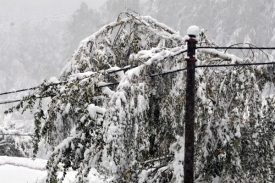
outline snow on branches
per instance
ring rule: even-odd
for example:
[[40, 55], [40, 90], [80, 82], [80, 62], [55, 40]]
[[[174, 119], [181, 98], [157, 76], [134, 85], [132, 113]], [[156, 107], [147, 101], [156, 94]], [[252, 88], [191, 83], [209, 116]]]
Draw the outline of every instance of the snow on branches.
[[[89, 182], [88, 175], [91, 168], [95, 168], [111, 182], [181, 182], [184, 178], [183, 171], [184, 151], [185, 77], [184, 69], [186, 65], [184, 60], [186, 48], [184, 40], [177, 32], [147, 16], [138, 16], [129, 12], [119, 14], [118, 20], [105, 26], [91, 36], [83, 40], [77, 50], [64, 68], [59, 79], [60, 84], [51, 85], [47, 82], [43, 83], [35, 92], [23, 100], [20, 105], [10, 110], [23, 108], [23, 110], [35, 108], [35, 96], [51, 96], [51, 100], [45, 111], [40, 104], [35, 115], [35, 130], [34, 145], [37, 152], [39, 142], [43, 139], [52, 146], [53, 150], [47, 165], [48, 173], [46, 183], [62, 182], [69, 167], [78, 171], [76, 182]], [[246, 181], [257, 182], [266, 178], [274, 180], [274, 133], [274, 95], [262, 95], [270, 87], [273, 91], [274, 77], [270, 72], [270, 66], [261, 67], [251, 66], [246, 67], [204, 68], [196, 68], [196, 153], [195, 157], [197, 181], [211, 182], [214, 177], [226, 182], [235, 182]], [[250, 58], [241, 58], [221, 51], [204, 49], [197, 53], [197, 65], [222, 64], [228, 61], [240, 63], [252, 62]], [[199, 44], [206, 45], [213, 41], [209, 41], [202, 31], [199, 35]], [[61, 165], [64, 177], [58, 180], [56, 172]]]

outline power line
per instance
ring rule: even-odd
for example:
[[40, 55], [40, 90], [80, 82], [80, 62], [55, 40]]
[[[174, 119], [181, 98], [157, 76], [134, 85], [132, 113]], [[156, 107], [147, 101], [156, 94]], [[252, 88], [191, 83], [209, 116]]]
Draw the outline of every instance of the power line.
[[[14, 103], [28, 100], [26, 98], [25, 100], [23, 99], [20, 100], [19, 98], [18, 100], [14, 100], [4, 101], [0, 102], [0, 105], [5, 104]], [[50, 97], [56, 96], [54, 95], [50, 95], [48, 96], [39, 96], [34, 98], [36, 99], [40, 99]]]
[[176, 73], [177, 72], [184, 71], [188, 68], [184, 68], [182, 69], [178, 69], [169, 71], [162, 73], [158, 73], [150, 75], [150, 77], [163, 76], [169, 74]]
[[25, 91], [32, 90], [36, 89], [38, 87], [32, 87], [30, 88], [29, 88], [17, 90], [6, 92], [0, 93], [0, 95], [4, 95], [8, 94], [21, 92]]
[[1, 135], [6, 136], [35, 136], [31, 134], [7, 134], [3, 133], [5, 134], [0, 134], [1, 137]]
[[[250, 134], [259, 133], [262, 134], [260, 133], [267, 134], [275, 134], [275, 132], [266, 132], [252, 131], [244, 131], [240, 133], [243, 134]], [[1, 135], [4, 136], [36, 136], [32, 134], [10, 134], [2, 133], [4, 134], [0, 134], [1, 137]], [[247, 135], [243, 135], [241, 136], [245, 136]]]
[[[0, 105], [14, 103], [28, 100], [26, 99], [27, 100], [17, 99], [19, 100], [14, 100], [4, 101], [0, 102]], [[112, 86], [117, 85], [120, 83], [118, 82], [114, 83], [110, 83], [103, 85], [96, 86], [95, 88], [100, 88]], [[48, 96], [43, 96], [35, 97], [35, 99], [40, 99], [49, 97], [53, 97], [57, 95], [50, 95]]]
[[[39, 88], [39, 86], [35, 87], [34, 87], [22, 89], [12, 91], [0, 93], [0, 97], [2, 95], [12, 94], [13, 93], [17, 93], [25, 91], [32, 90]], [[47, 87], [53, 86], [61, 84], [64, 84], [68, 82], [69, 81], [62, 81], [62, 82], [47, 84], [49, 85], [44, 85]]]
[[[266, 63], [255, 63], [235, 64], [230, 64], [210, 65], [202, 65], [196, 66], [197, 68], [202, 67], [200, 68], [207, 67], [220, 67], [239, 66], [258, 65], [264, 65], [275, 64], [275, 62], [268, 62]], [[158, 74], [160, 73], [150, 75], [150, 77], [163, 76], [169, 74], [186, 70], [186, 68], [182, 68], [184, 69], [178, 69], [162, 73]], [[8, 92], [0, 93], [0, 95], [4, 95], [8, 94], [21, 92], [24, 91], [33, 90], [39, 88], [39, 85], [38, 87], [34, 87], [23, 89], [12, 91]], [[247, 47], [240, 47], [236, 48], [230, 47], [197, 47], [197, 49], [203, 48], [220, 49], [251, 49]], [[107, 74], [112, 74], [117, 72], [124, 71], [138, 67], [139, 66], [132, 66], [134, 67], [129, 66], [127, 67], [115, 70], [109, 71], [107, 71]], [[176, 54], [166, 56], [163, 58], [161, 59], [163, 60], [167, 58], [176, 56], [185, 52], [187, 52], [187, 50], [181, 50], [175, 53]], [[10, 101], [6, 101], [0, 102], [0, 106], [2, 104], [6, 104], [18, 102], [23, 101], [21, 100], [12, 100]], [[63, 82], [48, 84], [50, 85], [46, 85], [46, 87], [55, 86], [55, 85], [64, 84], [68, 83], [70, 81], [63, 81]], [[117, 85], [120, 83], [109, 83], [109, 84], [98, 86], [95, 88], [99, 88]], [[253, 49], [275, 49], [275, 48], [269, 47], [253, 47]], [[51, 96], [45, 96], [43, 97], [38, 97], [35, 99], [40, 98], [44, 98], [49, 97]]]
[[0, 102], [0, 105], [5, 104], [13, 103], [22, 101], [20, 100], [11, 100], [9, 101], [4, 101]]
[[118, 85], [120, 83], [118, 82], [114, 83], [110, 83], [103, 85], [96, 86], [96, 88], [101, 88], [111, 86]]
[[275, 47], [212, 47], [198, 46], [200, 47], [196, 47], [196, 49], [235, 49], [248, 50], [252, 49], [267, 50], [275, 50]]
[[[186, 68], [182, 68], [184, 69], [178, 69], [169, 71], [162, 73], [158, 73], [150, 75], [148, 76], [150, 77], [163, 76], [165, 75], [174, 73], [186, 70]], [[100, 88], [112, 86], [117, 85], [120, 83], [118, 82], [114, 83], [110, 83], [102, 85], [96, 86], [96, 88]], [[0, 102], [0, 105], [6, 104], [19, 102], [22, 101], [26, 101], [24, 100], [9, 100], [11, 101], [6, 101]], [[43, 98], [52, 97], [56, 95], [51, 95], [53, 96], [46, 96], [40, 97], [36, 97], [36, 99]], [[121, 71], [119, 68], [119, 71], [118, 70], [112, 71], [112, 73], [117, 72]]]
[[[31, 90], [33, 90], [39, 88], [39, 86], [35, 87], [34, 87], [23, 89], [12, 91], [0, 93], [0, 97], [2, 95], [5, 95], [15, 93]], [[117, 72], [124, 71], [138, 67], [138, 65], [134, 65], [136, 66], [127, 66], [123, 68], [109, 71], [107, 71], [107, 74], [112, 74]], [[186, 52], [187, 50], [184, 49], [179, 51], [174, 54], [166, 56], [161, 60], [163, 60], [167, 58], [176, 56]], [[57, 85], [61, 84], [65, 84], [69, 82], [70, 81], [61, 81], [63, 82], [54, 83], [46, 85], [44, 86], [48, 87]], [[105, 86], [99, 86], [99, 88], [100, 88]], [[10, 103], [8, 100], [7, 103]], [[0, 104], [2, 104], [1, 102]]]
[[134, 68], [138, 67], [139, 66], [135, 66], [131, 67], [131, 66], [126, 67], [128, 66], [125, 67], [120, 69], [109, 71], [107, 71], [108, 74], [112, 74], [120, 71], [124, 71]]
[[263, 63], [250, 63], [234, 64], [228, 64], [212, 65], [201, 65], [195, 66], [198, 68], [214, 67], [225, 67], [240, 66], [244, 66], [259, 65], [274, 65], [275, 63], [275, 62], [267, 62]]
[[260, 134], [275, 134], [275, 132], [266, 132], [252, 131], [243, 131], [245, 132], [240, 132], [242, 135], [242, 133], [247, 134], [259, 133]]
[[[196, 66], [196, 68], [200, 68], [223, 67], [243, 66], [260, 65], [275, 65], [275, 62], [268, 62], [264, 63], [252, 63], [234, 64], [229, 64], [211, 65], [200, 65]], [[170, 74], [179, 72], [184, 71], [187, 69], [185, 68], [181, 68], [183, 69], [178, 69], [165, 72], [161, 73], [158, 73], [154, 74], [148, 76], [150, 77], [154, 77], [159, 76], [161, 77]], [[119, 84], [119, 82], [115, 82], [117, 83], [108, 83], [104, 85], [101, 85], [95, 87], [97, 88], [101, 88], [105, 87], [114, 86]], [[13, 103], [23, 101], [25, 100], [9, 100], [11, 101], [6, 101], [0, 102], [0, 105], [5, 104]], [[56, 95], [52, 95], [50, 96], [36, 97], [36, 99], [43, 98], [52, 97]], [[118, 70], [112, 71], [112, 73], [118, 72], [123, 70], [120, 69]], [[56, 85], [61, 84], [61, 83], [57, 83], [53, 84]], [[66, 83], [67, 82], [62, 82], [62, 83]], [[52, 85], [47, 85], [50, 86]]]
[[[24, 89], [17, 90], [8, 92], [0, 93], [0, 95], [4, 95], [8, 94], [21, 92], [25, 91], [32, 90], [39, 88], [39, 86], [35, 87]], [[107, 71], [107, 74], [112, 74], [120, 71], [124, 71], [134, 68], [138, 67], [139, 66], [135, 66], [131, 67], [127, 67], [115, 70], [109, 71]], [[53, 83], [48, 85], [44, 85], [47, 87], [63, 84], [65, 84], [69, 82], [70, 81], [62, 81], [64, 82]], [[106, 85], [106, 86], [111, 86], [114, 85], [119, 84], [117, 83], [111, 83]], [[100, 88], [105, 86], [105, 85], [101, 85], [103, 86], [97, 86], [97, 88]], [[8, 101], [7, 101], [8, 103], [10, 102]]]
[[[200, 47], [196, 47], [196, 49], [264, 49], [275, 50], [275, 47], [210, 47], [198, 46]], [[25, 91], [33, 90], [38, 88], [38, 86], [36, 87], [34, 87], [12, 91], [0, 93], [0, 96], [9, 94], [22, 92]], [[107, 74], [112, 74], [121, 71], [125, 71], [134, 68], [139, 67], [137, 66], [130, 67], [132, 66], [110, 71], [107, 71]], [[169, 57], [173, 57], [183, 53], [187, 51], [188, 50], [182, 50], [173, 55], [169, 55], [169, 56], [163, 58], [163, 60]], [[47, 87], [56, 85], [63, 84], [67, 83], [69, 81], [62, 81], [64, 82], [55, 83], [47, 85], [45, 86]], [[238, 64], [239, 66], [250, 65], [264, 65], [271, 64], [273, 63], [260, 64], [256, 63], [254, 64]], [[220, 66], [213, 65], [208, 67], [216, 67], [232, 66], [236, 66], [238, 65], [230, 64], [228, 65], [218, 65]], [[169, 73], [164, 73], [162, 74], [157, 74], [150, 76], [153, 77], [159, 75], [165, 75]], [[206, 67], [208, 66], [196, 66], [199, 67]], [[4, 104], [9, 103], [11, 103], [8, 101]], [[101, 86], [99, 87], [103, 87], [105, 86]], [[1, 102], [0, 104], [2, 104]]]
[[[131, 68], [131, 66], [115, 70], [111, 71], [107, 71], [108, 75], [109, 74], [115, 73], [120, 71], [124, 71], [138, 67], [138, 65], [134, 66], [132, 66]], [[181, 50], [172, 55], [165, 56], [165, 57], [161, 59], [164, 60], [170, 57], [174, 57], [183, 53], [187, 52], [187, 50], [183, 49], [185, 50]]]

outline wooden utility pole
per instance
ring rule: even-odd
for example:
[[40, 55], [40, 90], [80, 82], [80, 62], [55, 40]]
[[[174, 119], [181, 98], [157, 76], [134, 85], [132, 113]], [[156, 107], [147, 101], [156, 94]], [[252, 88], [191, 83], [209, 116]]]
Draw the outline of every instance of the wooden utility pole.
[[194, 108], [195, 104], [195, 64], [196, 60], [195, 56], [196, 44], [197, 42], [195, 38], [197, 36], [193, 35], [189, 35], [190, 39], [186, 41], [187, 43], [187, 56], [190, 57], [186, 59], [187, 63], [187, 69], [186, 90], [186, 102], [185, 111], [186, 111], [185, 118], [185, 143], [184, 176], [184, 183], [193, 183], [194, 181], [194, 138], [195, 140], [194, 132], [195, 110]]

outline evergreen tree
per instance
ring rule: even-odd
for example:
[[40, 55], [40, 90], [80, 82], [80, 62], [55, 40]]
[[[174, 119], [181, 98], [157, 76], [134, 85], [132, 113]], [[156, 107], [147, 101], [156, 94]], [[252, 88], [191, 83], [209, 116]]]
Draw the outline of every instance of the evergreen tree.
[[249, 0], [239, 1], [235, 0], [231, 1], [225, 0], [205, 0], [203, 3], [198, 0], [188, 1], [190, 0], [178, 0], [168, 1], [158, 0], [152, 1], [144, 0], [140, 0], [140, 7], [143, 7], [139, 13], [149, 15], [163, 22], [167, 25], [179, 31], [184, 34], [189, 25], [199, 25], [208, 31], [209, 36], [214, 39], [218, 45], [230, 45], [234, 43], [252, 42], [256, 45], [265, 45], [269, 44], [270, 40], [273, 36], [274, 28], [274, 21], [270, 21], [274, 18], [274, 2], [267, 0], [258, 1], [256, 0]]
[[[0, 53], [1, 57], [0, 62], [2, 66], [0, 70], [1, 80], [1, 92], [14, 90], [20, 88], [25, 88], [37, 85], [37, 83], [41, 83], [42, 79], [60, 73], [61, 66], [60, 63], [64, 60], [62, 56], [64, 41], [61, 39], [64, 32], [65, 23], [62, 17], [54, 18], [43, 18], [41, 22], [34, 19], [28, 19], [25, 17], [15, 18], [12, 23], [8, 22], [1, 22], [0, 28], [1, 32], [0, 36], [1, 46]], [[0, 115], [0, 134], [32, 134], [33, 130], [33, 124], [31, 123], [33, 120], [32, 115], [27, 112], [22, 119], [21, 113], [15, 113], [7, 117]], [[31, 137], [23, 136], [6, 135], [1, 137], [1, 149], [2, 155], [11, 156], [22, 156], [29, 157], [32, 155], [31, 142]], [[1, 101], [14, 100], [28, 94], [29, 93], [25, 93], [6, 95], [1, 95]], [[8, 104], [4, 106], [1, 104], [0, 111], [3, 112], [8, 106], [12, 106]]]
[[67, 29], [67, 34], [64, 35], [65, 39], [67, 43], [67, 51], [66, 56], [68, 56], [76, 49], [79, 44], [79, 43], [83, 38], [88, 36], [95, 32], [98, 27], [102, 22], [100, 22], [100, 16], [98, 12], [94, 10], [89, 8], [87, 4], [84, 2], [82, 2], [79, 8], [74, 13], [71, 19], [68, 24]]
[[7, 135], [10, 133], [13, 134], [17, 134], [19, 133], [14, 130], [5, 130], [4, 128], [0, 128], [0, 134], [1, 132], [0, 139], [0, 156], [11, 156], [18, 157], [29, 156], [29, 154], [27, 153], [31, 152], [31, 150], [28, 152], [27, 148], [28, 149], [31, 149], [31, 143], [29, 143], [30, 139], [30, 137], [22, 137], [20, 138], [19, 136], [15, 137], [11, 135]]
[[[46, 81], [32, 94], [23, 99], [21, 103], [7, 112], [22, 108], [24, 110], [37, 108], [35, 114], [35, 125], [34, 150], [37, 151], [39, 140], [44, 139], [53, 147], [53, 152], [47, 164], [48, 174], [45, 182], [49, 183], [62, 182], [69, 168], [77, 170], [76, 182], [88, 182], [90, 168], [95, 168], [111, 182], [182, 182], [184, 178], [183, 172], [184, 148], [185, 80], [186, 75], [184, 71], [171, 74], [163, 74], [169, 71], [185, 68], [185, 37], [181, 37], [177, 32], [147, 16], [138, 16], [132, 13], [126, 12], [121, 14], [116, 21], [105, 26], [95, 33], [83, 40], [71, 59], [64, 68], [60, 78]], [[274, 181], [274, 108], [275, 100], [273, 96], [264, 93], [274, 84], [273, 66], [246, 66], [248, 67], [204, 68], [196, 68], [196, 132], [195, 177], [197, 181], [212, 182], [213, 178], [217, 178], [222, 182], [253, 182]], [[250, 63], [254, 61], [250, 58], [240, 58], [234, 55], [210, 49], [201, 49], [197, 55], [197, 65], [236, 63]], [[41, 105], [41, 101], [36, 105], [37, 97], [51, 96], [51, 100], [45, 112]], [[200, 45], [210, 46], [214, 44], [202, 31], [198, 39]], [[64, 176], [59, 180], [57, 176], [57, 171], [61, 166]], [[108, 84], [118, 82], [117, 86]], [[109, 73], [122, 68], [119, 72]], [[262, 61], [268, 61], [268, 56]]]

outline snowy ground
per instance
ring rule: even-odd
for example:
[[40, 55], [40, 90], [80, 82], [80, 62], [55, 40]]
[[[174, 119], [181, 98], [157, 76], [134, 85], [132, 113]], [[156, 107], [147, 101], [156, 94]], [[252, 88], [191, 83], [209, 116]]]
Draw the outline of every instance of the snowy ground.
[[[1, 183], [40, 183], [46, 175], [47, 174], [45, 169], [46, 161], [47, 160], [43, 160], [39, 159], [33, 160], [26, 158], [20, 158], [12, 157], [0, 156], [0, 177]], [[95, 170], [90, 172], [89, 177], [90, 183], [103, 183], [103, 182], [99, 177], [99, 175]], [[63, 183], [69, 183], [73, 182], [76, 172], [74, 171], [70, 171], [67, 175]]]
[[46, 175], [46, 171], [37, 170], [31, 169], [24, 167], [20, 167], [12, 165], [3, 165], [1, 166], [0, 167], [0, 179], [2, 183], [34, 183], [38, 180]]

